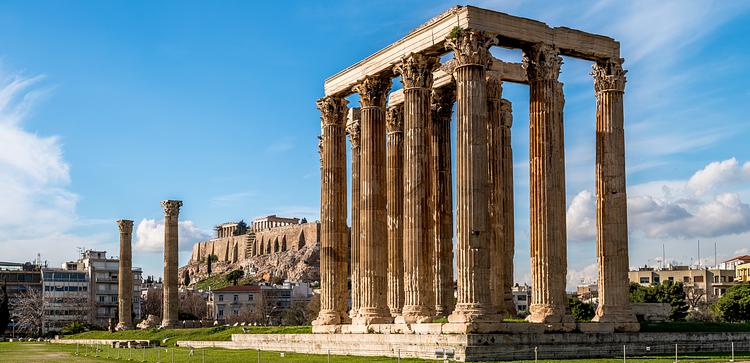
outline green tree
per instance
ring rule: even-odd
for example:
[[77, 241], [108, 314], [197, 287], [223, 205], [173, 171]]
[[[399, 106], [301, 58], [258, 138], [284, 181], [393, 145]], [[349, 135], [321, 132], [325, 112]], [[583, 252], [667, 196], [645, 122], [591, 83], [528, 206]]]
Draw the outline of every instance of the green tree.
[[238, 280], [242, 278], [244, 276], [244, 272], [241, 270], [234, 270], [232, 271], [226, 275], [226, 280], [233, 283], [233, 285], [237, 285]]
[[187, 287], [189, 286], [191, 281], [190, 276], [188, 271], [186, 271], [184, 273], [183, 280], [183, 284], [186, 288]]
[[7, 293], [7, 284], [4, 280], [2, 288], [2, 296], [0, 296], [0, 336], [3, 336], [8, 324], [10, 320], [10, 315], [8, 298]]
[[209, 254], [207, 258], [207, 275], [210, 276], [211, 276], [212, 272], [212, 267], [213, 255]]
[[672, 311], [669, 318], [674, 321], [681, 321], [685, 320], [689, 308], [687, 304], [683, 284], [680, 282], [675, 283], [672, 281], [668, 280], [663, 283], [653, 284], [649, 286], [645, 286], [635, 283], [630, 283], [629, 294], [629, 298], [631, 302], [638, 303], [667, 303], [671, 305]]
[[591, 320], [595, 315], [595, 308], [593, 304], [584, 302], [575, 297], [568, 300], [570, 310], [572, 315], [576, 321], [582, 322], [586, 322]]
[[736, 285], [727, 290], [725, 294], [721, 296], [713, 306], [714, 311], [718, 313], [722, 320], [730, 322], [743, 322], [750, 321], [750, 285], [744, 284]]

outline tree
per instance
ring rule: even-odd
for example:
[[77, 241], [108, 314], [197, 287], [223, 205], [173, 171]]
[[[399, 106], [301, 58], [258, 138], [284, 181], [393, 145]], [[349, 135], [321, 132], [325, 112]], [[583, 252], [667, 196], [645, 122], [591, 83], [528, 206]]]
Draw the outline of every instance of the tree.
[[179, 295], [179, 313], [191, 319], [181, 319], [184, 320], [197, 320], [205, 318], [207, 315], [207, 305], [206, 301], [200, 293], [196, 293], [192, 291], [188, 290]]
[[191, 281], [190, 276], [188, 271], [186, 270], [183, 275], [183, 284], [186, 288], [187, 287], [189, 286]]
[[7, 284], [4, 280], [2, 288], [2, 296], [0, 296], [0, 336], [4, 336], [4, 331], [5, 331], [10, 320], [10, 312], [8, 299], [7, 292]]
[[733, 322], [745, 322], [750, 321], [750, 285], [744, 284], [739, 284], [728, 289], [724, 295], [722, 295], [714, 305], [713, 308], [720, 316], [724, 321]]
[[143, 315], [147, 317], [149, 315], [153, 315], [158, 317], [162, 317], [162, 289], [154, 288], [153, 287], [148, 289], [145, 298], [143, 302]]
[[235, 236], [239, 236], [247, 233], [248, 226], [244, 220], [240, 220], [238, 223], [233, 235]]
[[42, 329], [45, 316], [44, 302], [43, 300], [41, 291], [33, 289], [28, 289], [18, 295], [13, 307], [14, 312], [18, 319], [17, 323], [23, 330], [32, 335], [39, 336], [42, 334]]
[[669, 318], [674, 321], [680, 321], [685, 320], [689, 308], [686, 301], [685, 291], [681, 282], [675, 283], [669, 280], [663, 283], [659, 283], [648, 286], [643, 286], [637, 283], [630, 283], [629, 296], [630, 302], [639, 303], [669, 303], [672, 307], [672, 311]]
[[214, 258], [214, 255], [209, 254], [207, 257], [207, 275], [210, 277], [212, 273], [212, 262]]
[[241, 270], [234, 270], [232, 271], [226, 275], [226, 281], [231, 282], [236, 286], [239, 279], [240, 279], [244, 276], [244, 272]]
[[582, 322], [586, 322], [591, 320], [595, 315], [595, 308], [593, 304], [584, 302], [575, 297], [568, 300], [570, 310], [572, 315], [576, 321]]

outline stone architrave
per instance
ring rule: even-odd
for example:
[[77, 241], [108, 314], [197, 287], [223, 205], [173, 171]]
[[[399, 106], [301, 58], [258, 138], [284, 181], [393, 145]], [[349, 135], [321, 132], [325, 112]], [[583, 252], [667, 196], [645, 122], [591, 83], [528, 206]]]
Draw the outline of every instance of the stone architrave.
[[433, 82], [432, 73], [438, 66], [439, 58], [413, 53], [402, 59], [400, 64], [396, 66], [396, 72], [400, 74], [404, 89], [404, 306], [401, 312], [401, 316], [396, 319], [396, 323], [419, 323], [432, 321], [434, 314], [434, 301], [431, 251], [433, 244], [429, 231], [429, 221], [432, 217], [430, 210], [429, 191], [430, 185], [428, 176], [430, 157], [429, 137], [430, 109], [430, 94]]
[[557, 49], [550, 45], [537, 43], [524, 50], [523, 57], [523, 64], [527, 72], [530, 89], [530, 245], [532, 281], [532, 299], [528, 321], [542, 323], [560, 323], [572, 321], [571, 317], [565, 314], [567, 299], [565, 292], [567, 269], [564, 136], [563, 117], [564, 98], [561, 84], [558, 80], [562, 60]]
[[435, 228], [434, 245], [434, 260], [433, 264], [435, 280], [435, 316], [447, 316], [453, 311], [454, 303], [453, 276], [453, 200], [451, 158], [451, 121], [453, 106], [455, 99], [455, 85], [451, 84], [433, 90], [431, 97], [431, 139], [432, 159], [430, 172], [433, 176], [431, 186], [433, 219]]
[[321, 208], [320, 265], [321, 283], [320, 312], [313, 325], [337, 325], [348, 321], [347, 304], [348, 290], [347, 286], [348, 264], [348, 230], [346, 222], [347, 214], [346, 159], [346, 134], [345, 127], [347, 111], [347, 102], [344, 98], [327, 97], [317, 100], [317, 106], [321, 113], [321, 141], [320, 145], [321, 155]]
[[599, 322], [614, 323], [618, 330], [638, 330], [638, 325], [629, 303], [627, 210], [624, 133], [623, 96], [626, 79], [621, 58], [595, 64], [593, 68], [594, 85], [597, 102], [596, 125], [596, 212], [599, 303], [594, 321]]
[[504, 229], [504, 178], [502, 166], [502, 157], [503, 139], [501, 133], [501, 108], [502, 82], [497, 77], [487, 74], [487, 107], [488, 111], [487, 136], [489, 187], [489, 235], [490, 273], [489, 280], [492, 305], [496, 312], [502, 315], [506, 315], [504, 300], [505, 277], [503, 270], [505, 265], [513, 261], [506, 261]]
[[120, 254], [118, 280], [118, 308], [119, 320], [115, 330], [128, 330], [133, 329], [132, 314], [133, 285], [132, 268], [132, 240], [133, 220], [117, 220], [120, 233]]
[[514, 253], [515, 249], [514, 228], [514, 202], [513, 169], [513, 157], [511, 139], [511, 130], [513, 121], [512, 108], [512, 103], [506, 99], [501, 99], [500, 104], [501, 119], [500, 120], [500, 137], [502, 138], [501, 161], [501, 167], [503, 190], [503, 227], [504, 251], [505, 255], [503, 259], [505, 263], [502, 270], [503, 276], [503, 300], [505, 307], [505, 312], [511, 316], [515, 316], [516, 312], [515, 304], [513, 301], [512, 289], [514, 281]]
[[173, 328], [177, 326], [178, 320], [178, 304], [179, 300], [178, 291], [178, 231], [179, 211], [184, 202], [177, 200], [166, 200], [161, 202], [162, 209], [163, 207], [165, 220], [164, 227], [164, 262], [163, 295], [162, 328]]
[[361, 296], [359, 312], [352, 323], [363, 324], [391, 323], [392, 319], [387, 303], [387, 256], [386, 179], [386, 167], [385, 112], [387, 94], [391, 85], [390, 76], [367, 76], [354, 89], [360, 96], [361, 118], [360, 122], [361, 136], [360, 165], [360, 268]]
[[403, 273], [404, 269], [403, 256], [403, 167], [404, 160], [403, 153], [403, 142], [404, 138], [403, 125], [403, 105], [388, 107], [386, 118], [387, 136], [387, 176], [388, 258], [388, 305], [392, 316], [399, 316], [404, 303], [404, 280]]
[[463, 30], [453, 38], [447, 40], [447, 47], [454, 52], [455, 66], [453, 73], [456, 85], [457, 158], [456, 156], [457, 230], [456, 263], [457, 269], [457, 303], [453, 312], [447, 319], [452, 323], [469, 323], [498, 320], [499, 316], [493, 312], [489, 291], [490, 256], [489, 251], [488, 205], [487, 100], [485, 72], [491, 61], [491, 56], [488, 49], [496, 40], [482, 32]]
[[351, 180], [352, 184], [351, 189], [351, 235], [350, 239], [351, 299], [351, 309], [349, 314], [350, 318], [355, 316], [359, 307], [361, 291], [360, 286], [359, 261], [360, 247], [359, 248], [360, 238], [360, 172], [360, 109], [354, 108], [350, 110], [351, 117], [346, 129], [350, 139], [352, 153], [351, 156]]

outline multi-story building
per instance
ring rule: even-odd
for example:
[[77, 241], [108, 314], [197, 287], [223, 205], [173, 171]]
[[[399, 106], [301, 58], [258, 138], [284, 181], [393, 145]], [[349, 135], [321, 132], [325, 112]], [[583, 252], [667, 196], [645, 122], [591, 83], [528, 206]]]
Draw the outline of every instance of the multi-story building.
[[528, 312], [529, 306], [531, 302], [531, 287], [525, 284], [523, 285], [515, 284], [512, 289], [513, 301], [517, 312], [521, 313], [524, 312]]
[[738, 255], [728, 260], [721, 262], [718, 267], [721, 269], [730, 270], [735, 270], [738, 265], [744, 264], [750, 262], [750, 255]]
[[[10, 306], [16, 302], [20, 295], [28, 291], [36, 291], [41, 292], [42, 288], [41, 279], [41, 268], [40, 264], [27, 262], [26, 263], [4, 262], [0, 262], [0, 280], [6, 285]], [[18, 317], [14, 313], [12, 309], [10, 318], [12, 321], [8, 328], [17, 330], [20, 328], [17, 325]], [[12, 328], [11, 325], [16, 325]]]
[[583, 284], [577, 286], [576, 291], [576, 295], [578, 299], [584, 302], [591, 303], [595, 304], [598, 303], [598, 284]]
[[67, 324], [73, 322], [88, 322], [90, 308], [89, 299], [89, 284], [88, 277], [85, 271], [68, 270], [63, 268], [43, 268], [41, 274], [43, 306], [45, 311], [42, 329], [44, 333], [59, 331]]
[[749, 283], [750, 281], [750, 263], [742, 263], [744, 264], [740, 264], [736, 265], [735, 270], [736, 276], [735, 281], [739, 283]]
[[265, 314], [264, 310], [263, 293], [260, 286], [254, 285], [248, 286], [231, 286], [220, 289], [209, 291], [207, 302], [209, 314], [212, 319], [219, 321], [224, 321], [234, 316], [236, 317], [241, 315], [247, 318], [257, 315], [258, 320], [262, 320], [261, 315]]
[[688, 266], [670, 266], [661, 270], [650, 267], [644, 267], [629, 272], [629, 278], [630, 282], [638, 283], [645, 286], [659, 283], [667, 281], [682, 282], [684, 287], [692, 289], [694, 294], [701, 295], [701, 300], [708, 302], [715, 300], [724, 294], [728, 288], [737, 284], [735, 280], [736, 273], [735, 269], [709, 268], [699, 268]]

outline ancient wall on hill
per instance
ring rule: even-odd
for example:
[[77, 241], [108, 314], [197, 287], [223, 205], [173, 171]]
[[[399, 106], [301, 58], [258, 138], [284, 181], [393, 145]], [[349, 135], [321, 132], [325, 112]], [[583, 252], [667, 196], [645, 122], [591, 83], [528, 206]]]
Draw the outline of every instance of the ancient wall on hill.
[[250, 250], [252, 256], [268, 255], [281, 252], [300, 250], [304, 248], [319, 245], [320, 237], [320, 224], [316, 222], [303, 224], [283, 226], [257, 232], [254, 239], [254, 244]]

